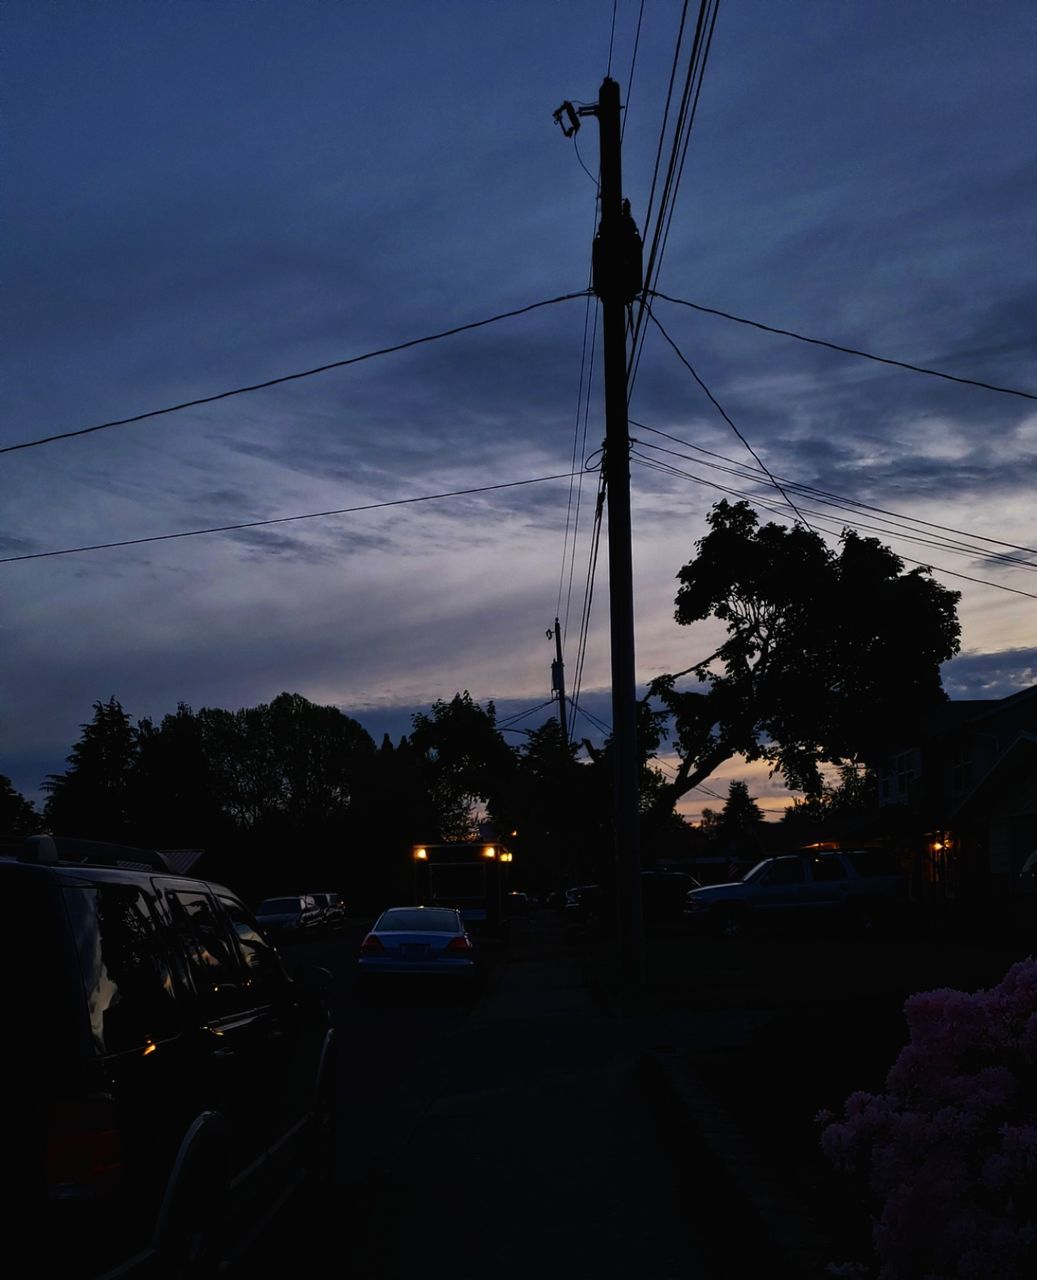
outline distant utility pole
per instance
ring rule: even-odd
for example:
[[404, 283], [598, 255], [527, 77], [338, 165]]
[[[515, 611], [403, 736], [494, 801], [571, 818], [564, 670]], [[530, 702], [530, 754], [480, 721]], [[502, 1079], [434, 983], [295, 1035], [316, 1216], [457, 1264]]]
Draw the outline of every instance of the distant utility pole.
[[[556, 656], [552, 664], [552, 692], [557, 694], [559, 706], [559, 718], [563, 748], [567, 756], [569, 740], [566, 701], [564, 666], [561, 643], [561, 634], [559, 620], [556, 616], [553, 634], [556, 649]], [[549, 629], [547, 634], [550, 639], [553, 633]]]
[[626, 309], [642, 289], [642, 245], [627, 202], [622, 197], [620, 92], [618, 84], [607, 76], [600, 86], [598, 104], [576, 110], [567, 102], [554, 115], [568, 137], [579, 128], [579, 115], [592, 114], [598, 118], [600, 137], [600, 187], [601, 221], [593, 243], [593, 290], [602, 304], [606, 434], [603, 464], [608, 506], [613, 743], [615, 760], [614, 801], [620, 965], [623, 983], [633, 988], [643, 984], [644, 959], [639, 828], [639, 759], [637, 745], [636, 702], [627, 389]]

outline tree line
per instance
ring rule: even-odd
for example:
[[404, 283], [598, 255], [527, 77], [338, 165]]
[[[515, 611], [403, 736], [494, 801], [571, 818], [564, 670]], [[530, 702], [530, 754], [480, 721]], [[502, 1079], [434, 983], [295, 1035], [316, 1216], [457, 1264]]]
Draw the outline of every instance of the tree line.
[[[335, 707], [317, 706], [295, 692], [238, 711], [182, 705], [159, 721], [132, 720], [115, 697], [97, 703], [61, 774], [49, 776], [41, 817], [0, 778], [0, 824], [12, 832], [42, 822], [53, 832], [162, 848], [203, 847], [235, 886], [285, 892], [302, 885], [381, 892], [398, 873], [412, 843], [470, 838], [484, 817], [514, 846], [530, 888], [604, 875], [612, 845], [612, 744], [565, 743], [558, 722], [550, 718], [513, 748], [497, 727], [495, 707], [460, 693], [413, 717], [412, 732], [377, 745], [360, 723]], [[959, 650], [958, 597], [918, 567], [906, 572], [902, 560], [877, 540], [844, 530], [838, 550], [801, 525], [762, 524], [748, 503], [721, 501], [708, 513], [706, 533], [676, 577], [675, 621], [713, 639], [712, 652], [654, 680], [638, 707], [643, 848], [647, 859], [686, 854], [702, 836], [751, 849], [760, 837], [748, 792], [731, 792], [724, 813], [695, 833], [675, 810], [679, 801], [734, 756], [764, 763], [805, 798], [790, 820], [816, 819], [858, 800], [883, 752], [908, 734], [943, 699], [939, 665]], [[673, 751], [678, 764], [672, 778], [650, 763], [659, 750]], [[839, 788], [825, 782], [826, 764], [842, 771]]]

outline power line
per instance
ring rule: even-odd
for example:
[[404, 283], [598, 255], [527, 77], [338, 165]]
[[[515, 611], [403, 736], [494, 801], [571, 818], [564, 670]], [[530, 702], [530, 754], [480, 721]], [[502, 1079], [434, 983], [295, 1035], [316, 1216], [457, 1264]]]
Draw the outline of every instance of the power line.
[[624, 103], [624, 117], [621, 132], [621, 144], [625, 134], [625, 130], [629, 114], [629, 108], [632, 87], [638, 52], [645, 4], [645, 0], [640, 0], [640, 4], [637, 22], [630, 69]]
[[507, 716], [502, 720], [498, 721], [496, 727], [502, 729], [513, 725], [519, 721], [549, 706], [553, 705], [555, 699], [550, 699], [538, 705], [520, 712]]
[[1, 447], [0, 454], [7, 453], [131, 424], [255, 391], [352, 365], [473, 330], [547, 306], [585, 296], [586, 290], [539, 301], [525, 306], [397, 344], [301, 371], [279, 376], [259, 382], [119, 419]]
[[[671, 223], [698, 102], [719, 5], [719, 0], [712, 4], [712, 16], [710, 20], [711, 0], [701, 0], [688, 60], [687, 72], [672, 137], [671, 149], [654, 229], [651, 233], [643, 290], [636, 317], [631, 317], [632, 346], [628, 370], [628, 403], [635, 382], [645, 339], [644, 320], [648, 293], [658, 277]], [[652, 190], [645, 219], [645, 242], [649, 244], [649, 231], [654, 193], [670, 104], [674, 77], [672, 72], [652, 183]], [[673, 73], [679, 59], [687, 8], [685, 4], [675, 51]], [[703, 37], [708, 24], [709, 35], [703, 43]]]
[[[630, 457], [646, 468], [677, 477], [732, 495], [752, 501], [766, 509], [780, 515], [787, 515], [786, 511], [772, 500], [731, 488], [681, 470], [668, 464], [661, 464], [634, 453]], [[898, 552], [899, 559], [924, 568], [929, 571], [937, 572], [1037, 600], [1037, 594], [1003, 584], [954, 571], [927, 561], [917, 560]], [[832, 530], [813, 530], [824, 536], [837, 536]], [[851, 521], [842, 521], [844, 527], [859, 528]], [[820, 515], [816, 518], [832, 522], [833, 517]], [[893, 533], [894, 537], [904, 537]]]
[[507, 489], [569, 478], [572, 473], [559, 473], [553, 475], [407, 498], [360, 505], [351, 507], [191, 530], [97, 544], [93, 544], [0, 558], [0, 564], [81, 553], [235, 531], [381, 509]]
[[[858, 517], [852, 527], [951, 552], [957, 554], [997, 561], [1008, 566], [1037, 571], [1037, 564], [1011, 556], [947, 539], [921, 536], [919, 531], [911, 532], [912, 526], [864, 523]], [[700, 461], [699, 465], [709, 466], [742, 479], [755, 480], [754, 476], [746, 476], [743, 472]], [[646, 443], [644, 447], [689, 461], [699, 461], [673, 451]], [[807, 513], [818, 519], [836, 520], [828, 513], [806, 508]], [[828, 505], [857, 514], [853, 507], [845, 503], [829, 502]], [[734, 495], [749, 497], [757, 501], [762, 500], [756, 495], [746, 495], [743, 490], [723, 489]], [[843, 519], [844, 524], [851, 523]]]
[[672, 297], [653, 289], [647, 291], [654, 297], [704, 313], [717, 316], [771, 333], [872, 361], [966, 385], [1037, 401], [1036, 393], [969, 378], [875, 354], [867, 351], [808, 336], [791, 330], [770, 325], [686, 300]]
[[810, 529], [809, 523], [770, 471], [742, 433], [734, 423], [659, 321], [649, 305], [648, 315], [722, 417], [770, 480], [775, 487], [805, 526]]
[[[922, 544], [974, 557], [997, 561], [1008, 566], [1037, 571], [1037, 563], [988, 548], [935, 535], [915, 524], [907, 516], [886, 521], [879, 525], [860, 523], [857, 527], [885, 534], [897, 535]], [[727, 467], [643, 441], [643, 447], [707, 467], [752, 483], [761, 483], [763, 473], [737, 463]], [[849, 499], [841, 499], [837, 496], [818, 496], [820, 491], [811, 491], [810, 487], [786, 481], [787, 487], [798, 493], [803, 492], [825, 505], [857, 516], [860, 511], [868, 512], [874, 509]], [[821, 516], [825, 514], [806, 508], [807, 514]]]
[[[877, 506], [840, 494], [790, 480], [786, 477], [779, 476], [783, 483], [796, 491], [821, 499], [837, 499], [854, 507], [881, 515], [904, 520], [916, 525], [959, 535], [1037, 556], [1037, 549], [980, 534], [976, 532], [945, 525]], [[631, 425], [664, 438], [712, 458], [728, 463], [744, 472], [752, 473], [756, 469], [672, 434], [631, 419]], [[701, 465], [713, 465], [697, 459], [693, 459]], [[978, 554], [990, 554], [981, 548], [977, 548]], [[645, 447], [651, 447], [645, 441]]]
[[616, 21], [618, 4], [618, 0], [613, 0], [608, 56], [606, 76], [611, 76], [611, 72]]

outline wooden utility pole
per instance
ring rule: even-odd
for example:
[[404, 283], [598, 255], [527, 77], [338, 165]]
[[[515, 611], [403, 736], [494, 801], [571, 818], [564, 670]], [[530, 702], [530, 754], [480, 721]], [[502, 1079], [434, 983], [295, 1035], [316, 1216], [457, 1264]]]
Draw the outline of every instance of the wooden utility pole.
[[603, 463], [608, 507], [613, 744], [615, 762], [614, 803], [620, 967], [623, 984], [635, 989], [644, 982], [644, 959], [639, 826], [639, 760], [637, 742], [629, 446], [627, 403], [626, 309], [642, 288], [641, 240], [622, 194], [620, 95], [619, 85], [608, 76], [601, 84], [596, 109], [600, 133], [600, 185], [601, 221], [593, 245], [593, 289], [602, 305], [606, 435]]
[[[552, 691], [557, 694], [559, 706], [559, 721], [561, 730], [563, 749], [567, 753], [569, 739], [564, 671], [559, 620], [556, 616], [553, 631], [556, 650], [556, 657], [552, 664]], [[552, 634], [549, 630], [548, 634], [549, 638]]]

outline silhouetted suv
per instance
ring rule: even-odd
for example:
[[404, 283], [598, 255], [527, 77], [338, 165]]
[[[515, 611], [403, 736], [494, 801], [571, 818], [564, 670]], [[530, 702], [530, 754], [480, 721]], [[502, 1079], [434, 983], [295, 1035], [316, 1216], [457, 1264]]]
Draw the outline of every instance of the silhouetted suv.
[[74, 1276], [149, 1274], [182, 1276], [211, 1273], [228, 1250], [328, 1153], [334, 1101], [334, 1041], [325, 1004], [330, 976], [320, 969], [293, 980], [239, 898], [221, 886], [171, 874], [157, 853], [35, 836], [0, 858], [0, 930], [5, 1072], [14, 1076], [2, 1091], [4, 1151], [0, 1212], [11, 1217], [2, 1234], [9, 1267], [20, 1257], [19, 1274]]
[[888, 922], [906, 898], [906, 880], [893, 856], [875, 848], [835, 852], [799, 853], [762, 860], [738, 882], [698, 887], [687, 894], [684, 911], [685, 918], [694, 925], [703, 924], [729, 937], [743, 932], [750, 924], [773, 923], [832, 918], [867, 933]]

